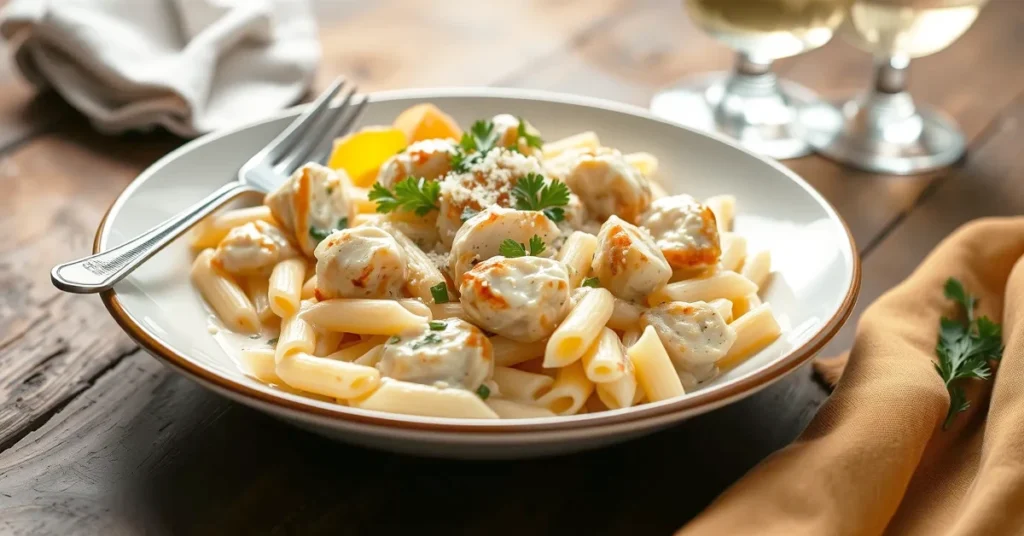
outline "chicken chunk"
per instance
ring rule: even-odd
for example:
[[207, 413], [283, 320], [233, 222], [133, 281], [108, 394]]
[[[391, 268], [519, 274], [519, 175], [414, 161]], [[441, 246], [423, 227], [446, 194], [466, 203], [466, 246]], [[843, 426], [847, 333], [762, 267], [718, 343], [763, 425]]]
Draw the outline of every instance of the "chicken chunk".
[[736, 332], [714, 307], [702, 301], [692, 303], [682, 302], [669, 302], [647, 310], [641, 316], [641, 325], [653, 327], [676, 367], [697, 376], [698, 381], [709, 379], [709, 369], [713, 377], [714, 363], [724, 357], [736, 339]]
[[407, 263], [406, 254], [392, 235], [380, 228], [366, 225], [334, 232], [315, 248], [317, 282], [314, 296], [319, 300], [338, 298], [391, 298], [399, 296], [407, 278]]
[[278, 262], [297, 256], [298, 252], [290, 243], [281, 229], [264, 221], [254, 221], [232, 229], [217, 247], [211, 260], [213, 265], [233, 275], [247, 275], [268, 274]]
[[720, 239], [715, 217], [711, 210], [688, 195], [675, 195], [655, 200], [640, 218], [640, 225], [649, 232], [671, 266], [677, 269], [702, 269], [717, 263], [721, 252]]
[[461, 301], [465, 314], [475, 323], [490, 332], [521, 342], [535, 342], [550, 336], [568, 313], [570, 305], [570, 293], [567, 269], [564, 264], [554, 260], [531, 256], [509, 258], [498, 256], [481, 262], [461, 277]]
[[593, 273], [600, 281], [602, 286], [608, 289], [617, 297], [631, 301], [640, 301], [653, 291], [668, 282], [672, 275], [672, 269], [647, 232], [613, 215], [602, 226], [598, 235], [599, 245], [592, 264]]
[[381, 359], [376, 366], [384, 376], [400, 380], [441, 387], [459, 387], [474, 391], [486, 380], [492, 376], [494, 366], [493, 349], [490, 341], [478, 327], [459, 319], [453, 318], [442, 321], [435, 321], [425, 325], [418, 331], [393, 337], [385, 344]]
[[429, 139], [416, 142], [408, 146], [405, 151], [391, 157], [381, 165], [376, 181], [389, 190], [393, 189], [396, 183], [401, 181], [410, 176], [431, 180], [435, 180], [449, 172], [451, 168], [451, 157], [456, 151], [456, 141], [449, 139]]
[[[479, 262], [498, 255], [501, 242], [510, 239], [526, 245], [532, 236], [537, 235], [547, 244], [551, 244], [553, 240], [559, 236], [559, 227], [541, 212], [533, 211], [524, 211], [492, 206], [468, 219], [458, 231], [453, 242], [449, 259], [449, 273], [454, 280], [459, 281], [463, 274]], [[548, 257], [553, 250], [549, 247], [544, 253]]]
[[264, 202], [270, 209], [276, 220], [290, 233], [295, 237], [295, 241], [306, 255], [311, 255], [319, 242], [333, 230], [346, 227], [355, 215], [352, 205], [349, 201], [346, 191], [348, 180], [343, 171], [336, 171], [315, 163], [310, 163], [301, 167], [283, 184], [275, 191], [267, 195]]
[[440, 211], [437, 222], [441, 243], [447, 248], [451, 247], [456, 233], [462, 225], [464, 213], [474, 213], [490, 206], [511, 207], [515, 202], [511, 193], [518, 180], [530, 173], [541, 173], [542, 169], [537, 158], [501, 149], [488, 152], [481, 161], [473, 164], [466, 173], [450, 173], [441, 181], [440, 204]]
[[616, 215], [633, 224], [651, 203], [652, 195], [649, 181], [637, 169], [627, 162], [618, 150], [606, 148], [573, 152], [573, 160], [566, 165], [567, 173], [563, 178], [572, 191], [578, 195], [592, 216], [600, 220]]
[[[495, 131], [498, 135], [498, 139], [497, 144], [503, 147], [510, 148], [514, 147], [520, 152], [527, 155], [536, 155], [541, 152], [538, 148], [530, 146], [519, 133], [519, 129], [520, 119], [510, 114], [500, 114], [495, 116], [491, 119]], [[524, 130], [530, 135], [535, 136], [539, 136], [539, 132], [531, 125], [524, 121]]]

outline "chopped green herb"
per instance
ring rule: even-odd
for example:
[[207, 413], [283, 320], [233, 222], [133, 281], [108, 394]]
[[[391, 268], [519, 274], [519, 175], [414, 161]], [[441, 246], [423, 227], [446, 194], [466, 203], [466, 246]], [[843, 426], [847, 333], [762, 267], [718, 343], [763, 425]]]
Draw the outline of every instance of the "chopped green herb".
[[331, 234], [331, 232], [318, 228], [311, 226], [308, 231], [310, 238], [314, 240], [318, 243], [324, 239]]
[[954, 278], [948, 278], [944, 288], [945, 297], [954, 301], [963, 309], [963, 319], [959, 320], [942, 317], [940, 321], [940, 330], [936, 350], [939, 360], [935, 367], [950, 394], [950, 406], [943, 424], [944, 429], [948, 428], [957, 414], [971, 407], [962, 386], [952, 384], [963, 379], [973, 379], [986, 380], [992, 376], [991, 362], [1000, 360], [1004, 349], [1001, 337], [1001, 326], [986, 317], [975, 318], [973, 314], [979, 300], [965, 291], [961, 282]]
[[494, 126], [493, 122], [486, 120], [477, 120], [470, 128], [468, 132], [464, 133], [459, 144], [461, 149], [467, 153], [475, 151], [483, 154], [489, 151], [495, 147], [499, 137], [498, 133], [494, 131]]
[[435, 333], [431, 332], [411, 344], [411, 348], [414, 350], [421, 348], [428, 345], [440, 344], [442, 341], [439, 335]]
[[491, 395], [490, 389], [485, 385], [481, 384], [476, 391], [476, 393], [482, 400], [486, 400]]
[[541, 211], [554, 222], [561, 222], [564, 218], [564, 211], [562, 207], [568, 204], [570, 197], [570, 191], [564, 183], [554, 180], [547, 182], [543, 176], [535, 173], [530, 173], [518, 180], [512, 191], [512, 195], [516, 200], [515, 209]]
[[582, 285], [584, 287], [598, 288], [600, 285], [599, 279], [596, 277], [588, 277], [583, 280]]
[[401, 337], [396, 335], [394, 335], [388, 339], [387, 344], [393, 344], [397, 343], [401, 341]]
[[543, 145], [543, 142], [540, 136], [531, 134], [527, 130], [525, 121], [520, 116], [517, 131], [517, 139], [523, 139], [528, 147], [532, 147], [541, 149]]
[[279, 338], [277, 337], [276, 337], [269, 339], [267, 342], [268, 345], [274, 345], [278, 342]]
[[469, 207], [464, 208], [460, 218], [463, 223], [465, 222], [480, 212], [476, 210]]
[[338, 221], [336, 225], [335, 230], [339, 230], [348, 228], [348, 219], [347, 217], [343, 217], [338, 220]]
[[450, 302], [447, 286], [445, 282], [441, 282], [434, 286], [430, 287], [430, 291], [435, 303], [438, 304], [444, 304]]
[[419, 216], [424, 216], [433, 210], [439, 210], [437, 202], [440, 192], [440, 183], [436, 181], [428, 181], [423, 178], [417, 179], [411, 176], [396, 184], [393, 193], [379, 183], [375, 183], [368, 195], [368, 199], [377, 202], [376, 212], [381, 213], [387, 213], [398, 210], [409, 212], [414, 212]]
[[403, 147], [396, 152], [396, 154], [401, 154], [405, 153], [408, 147]]
[[329, 185], [326, 188], [326, 192], [329, 196], [330, 195], [333, 193], [333, 187]]
[[430, 330], [435, 331], [441, 331], [447, 328], [447, 323], [440, 321], [430, 321], [428, 324]]
[[527, 251], [527, 246], [512, 239], [505, 239], [499, 246], [499, 253], [504, 256], [510, 258], [522, 257], [528, 255], [537, 256], [547, 249], [542, 239], [537, 235], [533, 235], [529, 241], [529, 254]]

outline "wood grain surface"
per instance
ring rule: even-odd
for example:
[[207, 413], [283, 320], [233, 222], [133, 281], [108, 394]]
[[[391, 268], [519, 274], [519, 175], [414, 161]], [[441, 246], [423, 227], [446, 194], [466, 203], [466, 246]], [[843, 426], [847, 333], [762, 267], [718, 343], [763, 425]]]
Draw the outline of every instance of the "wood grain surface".
[[[754, 464], [795, 438], [827, 396], [805, 367], [753, 397], [646, 438], [578, 455], [517, 462], [453, 462], [394, 455], [333, 443], [226, 400], [169, 371], [131, 342], [106, 314], [98, 298], [60, 294], [48, 282], [51, 265], [89, 252], [95, 228], [111, 201], [142, 169], [183, 142], [165, 134], [100, 136], [53, 92], [38, 92], [17, 77], [5, 55], [0, 62], [0, 229], [0, 523], [1, 534], [386, 534], [419, 530], [460, 534], [665, 534], [685, 523]], [[368, 90], [449, 85], [493, 85], [555, 90], [607, 98], [645, 106], [657, 90], [689, 75], [729, 68], [733, 53], [693, 27], [674, 0], [536, 0], [514, 3], [447, 1], [315, 1], [325, 51], [317, 85], [343, 73]], [[926, 253], [959, 224], [978, 217], [1024, 212], [1024, 164], [1019, 149], [1024, 111], [1024, 4], [1014, 0], [992, 0], [972, 29], [947, 51], [913, 62], [910, 86], [919, 101], [940, 108], [959, 122], [970, 141], [970, 155], [951, 169], [915, 177], [894, 177], [854, 171], [816, 156], [785, 162], [824, 194], [849, 223], [863, 257], [863, 287], [857, 311], [909, 274]], [[852, 96], [869, 84], [871, 58], [837, 39], [822, 49], [780, 62], [777, 71], [830, 97]], [[852, 343], [853, 320], [824, 351], [838, 353]]]

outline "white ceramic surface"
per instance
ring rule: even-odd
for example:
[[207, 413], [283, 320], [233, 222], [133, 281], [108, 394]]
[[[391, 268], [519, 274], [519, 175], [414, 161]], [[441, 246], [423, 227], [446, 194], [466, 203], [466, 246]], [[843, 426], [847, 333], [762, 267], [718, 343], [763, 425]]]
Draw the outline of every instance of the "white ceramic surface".
[[[103, 300], [120, 325], [155, 356], [202, 384], [233, 399], [328, 436], [371, 447], [427, 455], [472, 458], [522, 457], [567, 452], [625, 440], [749, 396], [805, 362], [835, 333], [850, 313], [859, 285], [859, 264], [851, 235], [832, 207], [802, 179], [778, 164], [749, 153], [728, 142], [650, 117], [643, 109], [573, 96], [505, 89], [441, 89], [375, 93], [361, 120], [361, 125], [389, 124], [400, 111], [415, 103], [431, 100], [463, 124], [504, 112], [527, 118], [549, 141], [584, 130], [596, 130], [604, 144], [626, 151], [647, 151], [657, 156], [662, 166], [658, 175], [671, 193], [688, 193], [700, 198], [727, 192], [737, 196], [736, 231], [748, 238], [751, 250], [770, 249], [774, 272], [763, 296], [773, 307], [785, 332], [778, 341], [702, 389], [681, 398], [617, 411], [548, 419], [481, 421], [404, 416], [348, 408], [281, 392], [244, 375], [207, 332], [207, 310], [187, 279], [191, 253], [183, 240], [174, 243], [105, 295]], [[198, 139], [169, 154], [140, 175], [114, 203], [97, 233], [97, 251], [117, 245], [206, 195], [234, 175], [240, 165], [282, 129], [298, 111], [291, 110], [264, 122]]]

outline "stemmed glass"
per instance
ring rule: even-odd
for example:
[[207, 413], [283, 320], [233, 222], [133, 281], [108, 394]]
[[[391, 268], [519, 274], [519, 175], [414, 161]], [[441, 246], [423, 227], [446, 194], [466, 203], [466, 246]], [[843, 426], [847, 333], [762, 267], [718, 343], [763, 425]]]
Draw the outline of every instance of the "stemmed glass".
[[697, 129], [725, 134], [751, 150], [779, 159], [799, 157], [808, 154], [811, 150], [798, 123], [798, 108], [819, 102], [813, 92], [792, 82], [779, 80], [771, 69], [774, 60], [799, 54], [819, 47], [827, 43], [842, 20], [850, 0], [684, 0], [683, 4], [689, 15], [702, 30], [736, 50], [739, 57], [732, 72], [706, 74], [685, 80], [677, 87], [660, 92], [652, 100], [651, 109], [654, 114]]
[[844, 38], [876, 56], [876, 71], [873, 87], [862, 97], [841, 103], [838, 107], [825, 102], [801, 109], [799, 118], [810, 144], [821, 154], [841, 162], [870, 171], [897, 174], [921, 173], [951, 164], [963, 155], [966, 145], [965, 138], [953, 121], [934, 111], [917, 107], [906, 88], [906, 73], [911, 59], [932, 54], [946, 48], [961, 36], [973, 23], [986, 0], [857, 0], [850, 8], [847, 20], [840, 31]]

